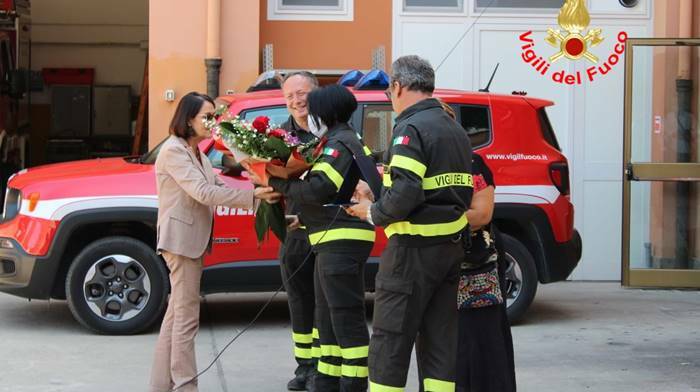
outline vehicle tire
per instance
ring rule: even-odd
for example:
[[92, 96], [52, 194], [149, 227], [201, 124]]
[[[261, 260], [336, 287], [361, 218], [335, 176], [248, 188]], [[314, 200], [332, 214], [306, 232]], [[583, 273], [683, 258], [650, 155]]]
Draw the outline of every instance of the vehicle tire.
[[502, 233], [500, 239], [502, 241], [505, 253], [505, 257], [508, 263], [506, 268], [507, 296], [507, 311], [509, 322], [514, 325], [523, 317], [536, 295], [538, 280], [536, 268], [534, 260], [532, 256], [522, 243], [513, 237]]
[[78, 254], [69, 268], [66, 280], [66, 294], [69, 307], [75, 319], [84, 326], [98, 333], [119, 335], [139, 333], [151, 327], [161, 316], [165, 307], [169, 289], [168, 272], [163, 262], [153, 249], [141, 241], [128, 237], [115, 236], [100, 239], [91, 243]]

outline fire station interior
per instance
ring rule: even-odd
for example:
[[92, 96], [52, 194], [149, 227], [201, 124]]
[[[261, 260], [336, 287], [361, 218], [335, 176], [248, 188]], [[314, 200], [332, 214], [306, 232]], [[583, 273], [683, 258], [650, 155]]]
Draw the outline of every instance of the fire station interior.
[[0, 0], [0, 70], [2, 77], [0, 92], [0, 184], [3, 196], [8, 176], [21, 169], [44, 164], [100, 157], [121, 156], [144, 151], [147, 147], [147, 106], [148, 1], [130, 0], [111, 2], [88, 0]]

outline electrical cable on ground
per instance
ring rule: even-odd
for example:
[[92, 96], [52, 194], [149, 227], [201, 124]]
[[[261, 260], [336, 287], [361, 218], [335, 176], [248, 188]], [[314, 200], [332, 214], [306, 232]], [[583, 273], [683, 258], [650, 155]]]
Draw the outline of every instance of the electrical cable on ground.
[[305, 264], [313, 253], [316, 247], [316, 245], [320, 243], [337, 219], [342, 210], [342, 206], [338, 206], [338, 210], [321, 237], [316, 244], [312, 246], [303, 261], [299, 266], [283, 283], [272, 295], [260, 309], [250, 322], [237, 334], [233, 337], [215, 357], [204, 370], [201, 371], [191, 379], [169, 391], [174, 392], [195, 381], [213, 367], [225, 351], [242, 335], [253, 326], [275, 298], [284, 288], [285, 284], [291, 280], [301, 269]]

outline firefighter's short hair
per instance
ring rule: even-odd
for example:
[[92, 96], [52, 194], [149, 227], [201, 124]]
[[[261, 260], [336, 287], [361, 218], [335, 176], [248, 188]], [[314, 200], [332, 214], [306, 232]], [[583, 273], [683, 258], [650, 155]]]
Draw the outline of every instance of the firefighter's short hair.
[[357, 108], [358, 104], [356, 98], [346, 87], [336, 84], [332, 84], [313, 90], [308, 97], [308, 104], [309, 112], [312, 116], [320, 118], [329, 129], [340, 123], [348, 123], [352, 115]]
[[417, 91], [432, 94], [435, 88], [435, 73], [430, 63], [426, 60], [416, 55], [408, 55], [398, 58], [392, 65], [392, 73], [391, 82], [398, 82], [400, 86], [404, 87], [411, 91]]

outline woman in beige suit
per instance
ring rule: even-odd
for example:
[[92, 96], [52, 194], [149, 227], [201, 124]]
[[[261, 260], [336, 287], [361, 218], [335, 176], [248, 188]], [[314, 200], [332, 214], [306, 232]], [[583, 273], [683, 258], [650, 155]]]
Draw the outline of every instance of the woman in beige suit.
[[[199, 327], [200, 283], [203, 256], [211, 244], [211, 239], [214, 207], [218, 205], [248, 209], [253, 207], [254, 189], [233, 189], [226, 187], [213, 171], [210, 161], [198, 151], [198, 143], [211, 136], [211, 132], [203, 123], [214, 115], [215, 107], [214, 101], [208, 96], [192, 92], [183, 97], [179, 103], [170, 125], [170, 137], [162, 146], [155, 164], [159, 205], [157, 250], [164, 258], [170, 271], [171, 294], [156, 347], [151, 376], [151, 392], [165, 392], [176, 388], [183, 392], [197, 391], [197, 370], [194, 349], [194, 340]], [[266, 193], [273, 189], [259, 188], [255, 193]]]

